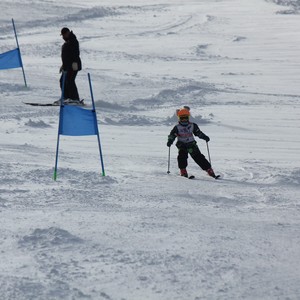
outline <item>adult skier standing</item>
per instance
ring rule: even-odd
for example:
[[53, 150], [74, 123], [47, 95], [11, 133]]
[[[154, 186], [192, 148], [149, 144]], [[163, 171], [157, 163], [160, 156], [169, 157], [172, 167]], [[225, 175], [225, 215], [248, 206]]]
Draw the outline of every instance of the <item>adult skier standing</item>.
[[177, 110], [178, 122], [171, 131], [168, 137], [167, 147], [171, 147], [171, 146], [177, 137], [176, 147], [178, 148], [178, 157], [177, 155], [178, 166], [180, 170], [180, 175], [188, 178], [188, 174], [186, 169], [188, 164], [188, 154], [190, 154], [194, 161], [213, 178], [219, 178], [215, 174], [212, 168], [210, 163], [200, 151], [195, 140], [194, 135], [207, 142], [211, 139], [200, 130], [198, 125], [189, 121], [190, 116], [190, 112], [188, 107], [184, 107], [184, 108]]
[[[61, 55], [62, 65], [59, 72], [66, 72], [65, 80], [64, 95], [64, 99], [62, 100], [69, 99], [75, 102], [80, 100], [77, 88], [75, 81], [77, 74], [82, 68], [80, 56], [79, 43], [76, 37], [73, 32], [65, 27], [61, 29], [61, 35], [65, 42], [62, 46], [61, 51]], [[60, 86], [62, 90], [63, 77], [63, 73], [60, 79]]]

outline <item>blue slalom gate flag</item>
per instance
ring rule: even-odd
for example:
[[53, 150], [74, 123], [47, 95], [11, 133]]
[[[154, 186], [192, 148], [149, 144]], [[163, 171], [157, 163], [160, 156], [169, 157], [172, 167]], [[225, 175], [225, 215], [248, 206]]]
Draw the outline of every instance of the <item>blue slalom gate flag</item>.
[[63, 104], [64, 94], [64, 89], [66, 77], [66, 71], [63, 75], [62, 86], [62, 91], [60, 108], [59, 123], [57, 140], [56, 155], [54, 171], [53, 179], [56, 180], [57, 179], [58, 159], [60, 139], [60, 135], [75, 136], [80, 136], [95, 135], [97, 136], [100, 158], [102, 170], [102, 176], [105, 176], [105, 173], [99, 132], [94, 98], [93, 95], [91, 80], [90, 74], [88, 72], [88, 77], [89, 83], [92, 102], [92, 109], [85, 109], [81, 107]]
[[22, 65], [19, 48], [16, 48], [16, 49], [8, 51], [4, 53], [0, 54], [0, 70], [16, 68], [22, 67]]
[[27, 87], [27, 85], [25, 73], [22, 61], [21, 53], [18, 41], [18, 39], [14, 21], [12, 18], [12, 23], [15, 35], [15, 36], [17, 47], [16, 49], [8, 51], [4, 53], [0, 54], [0, 70], [10, 69], [17, 68], [21, 67], [22, 69], [25, 86]]
[[81, 107], [75, 106], [65, 105], [61, 107], [60, 114], [60, 119], [59, 134], [64, 135], [75, 136], [98, 135], [98, 131], [97, 120], [95, 110], [91, 110], [85, 109]]

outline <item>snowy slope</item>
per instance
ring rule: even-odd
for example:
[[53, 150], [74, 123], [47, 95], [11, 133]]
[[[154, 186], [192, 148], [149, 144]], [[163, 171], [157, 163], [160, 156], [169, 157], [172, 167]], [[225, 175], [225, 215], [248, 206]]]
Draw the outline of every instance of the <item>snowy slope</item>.
[[[2, 0], [0, 4], [0, 54], [16, 47], [10, 18], [15, 19], [28, 85], [24, 87], [21, 69], [0, 71], [1, 176], [0, 185], [0, 289], [1, 299], [152, 299], [193, 299], [300, 299], [300, 259], [300, 179], [299, 94], [300, 40], [298, 32], [300, 20], [296, 1], [231, 0], [139, 1], [109, 0], [97, 1], [93, 0], [49, 1], [36, 0], [20, 1]], [[73, 30], [80, 42], [83, 69], [76, 78], [80, 95], [91, 106], [87, 76], [88, 71], [92, 78], [107, 177], [102, 177], [96, 137], [61, 137], [57, 182], [52, 180], [58, 125], [58, 107], [27, 107], [23, 102], [51, 102], [60, 98], [59, 77], [61, 37], [60, 30], [64, 25]], [[210, 178], [189, 158], [188, 172], [196, 176], [195, 181], [178, 177], [175, 146], [171, 148], [171, 174], [167, 174], [168, 150], [166, 146], [167, 136], [176, 122], [175, 109], [183, 105], [190, 105], [193, 118], [210, 138], [209, 147], [214, 170], [223, 177], [219, 182]], [[201, 151], [207, 156], [205, 141], [197, 140]]]

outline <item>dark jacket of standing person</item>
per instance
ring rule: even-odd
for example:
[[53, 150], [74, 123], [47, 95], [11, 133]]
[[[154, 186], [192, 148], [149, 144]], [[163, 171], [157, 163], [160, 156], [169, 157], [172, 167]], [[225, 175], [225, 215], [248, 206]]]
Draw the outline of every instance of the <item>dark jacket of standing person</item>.
[[[62, 46], [61, 56], [62, 60], [62, 67], [63, 71], [69, 71], [69, 70], [80, 71], [82, 68], [80, 56], [80, 53], [79, 44], [75, 34], [71, 30], [68, 35], [64, 38], [65, 42]], [[76, 69], [76, 65], [74, 69], [74, 64], [72, 63], [77, 63], [77, 70]], [[73, 64], [73, 69], [72, 67]]]
[[59, 71], [63, 73], [60, 79], [60, 84], [61, 90], [64, 85], [64, 88], [62, 92], [63, 96], [63, 100], [68, 100], [68, 99], [76, 101], [80, 101], [77, 87], [75, 81], [77, 74], [82, 68], [80, 56], [79, 44], [77, 39], [73, 32], [68, 29], [65, 27], [61, 29], [61, 34], [65, 42], [62, 46], [61, 53], [62, 65]]

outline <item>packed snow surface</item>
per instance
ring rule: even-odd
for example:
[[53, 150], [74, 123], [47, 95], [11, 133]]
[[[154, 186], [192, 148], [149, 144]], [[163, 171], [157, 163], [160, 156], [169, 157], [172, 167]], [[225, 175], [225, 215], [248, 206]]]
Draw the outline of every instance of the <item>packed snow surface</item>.
[[[15, 21], [28, 87], [24, 86], [21, 68], [0, 71], [1, 177], [0, 184], [0, 299], [198, 300], [203, 299], [300, 299], [300, 134], [300, 73], [299, 1], [229, 0], [187, 0], [183, 1], [141, 0], [94, 0], [26, 1], [0, 0], [0, 54], [17, 47], [10, 18]], [[60, 98], [59, 79], [61, 40], [60, 29], [65, 26], [73, 30], [80, 43], [83, 68], [76, 80], [81, 98], [91, 107], [91, 98], [87, 75], [91, 74], [106, 176], [102, 176], [97, 137], [60, 137], [57, 182], [52, 179], [55, 160], [58, 127], [59, 107], [29, 107], [22, 102], [50, 103]], [[221, 175], [221, 180], [213, 180], [189, 158], [188, 172], [197, 178], [190, 180], [178, 176], [176, 146], [171, 147], [170, 174], [167, 174], [168, 160], [167, 136], [177, 121], [174, 111], [185, 104], [191, 107], [192, 119], [211, 140], [208, 145], [202, 140], [196, 139], [201, 150], [208, 159], [208, 149], [215, 172]]]

